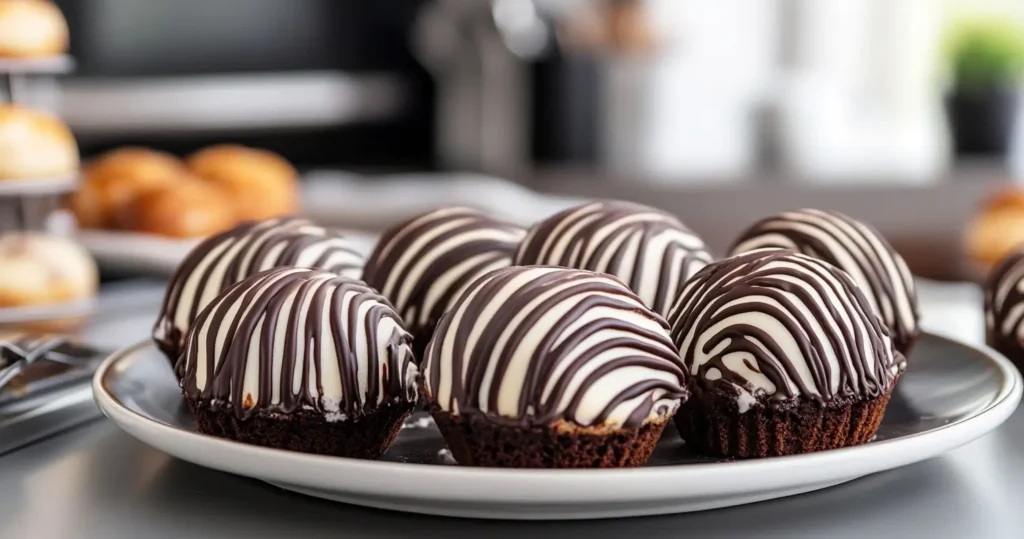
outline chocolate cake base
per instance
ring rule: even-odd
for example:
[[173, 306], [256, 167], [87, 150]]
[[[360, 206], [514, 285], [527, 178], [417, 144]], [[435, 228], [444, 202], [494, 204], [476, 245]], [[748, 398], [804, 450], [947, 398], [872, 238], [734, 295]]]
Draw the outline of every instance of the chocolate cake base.
[[690, 399], [682, 405], [675, 417], [675, 422], [682, 438], [693, 451], [708, 455], [730, 457], [762, 457], [792, 455], [839, 448], [866, 443], [874, 436], [883, 417], [891, 392], [870, 400], [838, 404], [824, 407], [812, 401], [801, 401], [792, 407], [781, 408], [759, 402], [743, 413], [739, 412], [735, 397], [693, 386]]
[[452, 415], [435, 409], [431, 412], [457, 464], [468, 466], [519, 468], [602, 468], [635, 467], [647, 462], [658, 441], [667, 421], [653, 422], [636, 429], [619, 429], [602, 433], [579, 427], [560, 426], [525, 428], [494, 423], [481, 414]]
[[257, 411], [247, 419], [238, 419], [230, 406], [201, 402], [186, 396], [186, 400], [197, 423], [198, 432], [249, 444], [308, 453], [355, 458], [374, 459], [384, 454], [395, 440], [405, 419], [413, 409], [412, 404], [387, 404], [356, 420], [327, 421], [322, 414], [307, 410], [298, 410], [290, 414]]

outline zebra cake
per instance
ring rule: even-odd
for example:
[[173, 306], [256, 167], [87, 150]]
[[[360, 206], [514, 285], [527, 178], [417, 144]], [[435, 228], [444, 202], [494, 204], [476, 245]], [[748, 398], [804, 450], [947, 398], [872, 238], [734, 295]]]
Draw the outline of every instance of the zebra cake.
[[515, 254], [515, 265], [548, 265], [593, 271], [613, 275], [629, 286], [642, 300], [646, 306], [661, 316], [666, 316], [673, 302], [689, 278], [712, 259], [703, 241], [676, 218], [660, 210], [629, 202], [606, 200], [586, 204], [565, 210], [542, 221], [531, 227]]
[[687, 395], [685, 375], [663, 319], [645, 308], [641, 300], [617, 279], [597, 273], [553, 267], [530, 266], [497, 269], [476, 280], [441, 319], [421, 365], [425, 398], [454, 458], [461, 465], [544, 468], [637, 466], [646, 462], [667, 422]]
[[986, 335], [987, 344], [1004, 355], [1020, 368], [1024, 365], [1024, 250], [1017, 249], [1005, 257], [992, 269], [983, 286]]
[[865, 296], [847, 273], [821, 260], [784, 250], [761, 248], [711, 264], [694, 276], [673, 308], [670, 318], [673, 338], [691, 382], [692, 396], [676, 414], [676, 425], [688, 446], [705, 453], [731, 457], [763, 457], [811, 452], [865, 443], [876, 433], [891, 393], [906, 366]]
[[241, 442], [303, 452], [360, 458], [377, 458], [389, 448], [417, 399], [416, 381], [418, 374], [411, 347], [411, 337], [386, 299], [361, 281], [324, 271], [284, 267], [258, 273], [226, 289], [196, 317], [187, 336], [185, 349], [177, 366], [182, 391], [200, 432]]
[[797, 211], [785, 212], [759, 221], [742, 234], [731, 250], [733, 255], [756, 249], [773, 247], [792, 250], [827, 262], [847, 273], [861, 289], [873, 311], [881, 317], [897, 349], [906, 356], [920, 333], [916, 291], [912, 275], [905, 261], [877, 231], [868, 225], [837, 212], [805, 209]]
[[276, 218], [257, 222], [248, 222], [207, 239], [195, 247], [178, 266], [166, 290], [162, 306], [153, 330], [153, 339], [172, 365], [178, 360], [183, 350], [185, 336], [198, 314], [224, 290], [238, 282], [258, 272], [275, 267], [302, 267], [325, 270], [338, 275], [358, 278], [364, 259], [344, 237], [334, 231], [315, 225], [311, 221], [300, 218]]
[[417, 358], [421, 357], [439, 319], [459, 295], [473, 280], [489, 271], [511, 265], [514, 252], [524, 233], [520, 228], [489, 218], [477, 210], [466, 207], [447, 207], [416, 216], [385, 231], [366, 263], [362, 278], [391, 301], [413, 335]]

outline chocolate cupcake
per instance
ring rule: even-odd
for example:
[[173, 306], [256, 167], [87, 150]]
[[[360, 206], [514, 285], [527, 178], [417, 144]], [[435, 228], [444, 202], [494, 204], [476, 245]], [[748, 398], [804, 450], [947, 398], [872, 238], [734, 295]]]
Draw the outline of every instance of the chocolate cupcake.
[[786, 212], [764, 219], [747, 229], [738, 239], [731, 250], [733, 255], [757, 249], [773, 247], [792, 250], [827, 262], [849, 274], [864, 293], [872, 310], [882, 318], [897, 349], [906, 357], [920, 333], [915, 283], [906, 262], [875, 229], [864, 223], [837, 212], [804, 209], [798, 211]]
[[385, 299], [362, 282], [328, 272], [295, 268], [275, 268], [249, 277], [218, 295], [196, 318], [187, 338], [186, 348], [177, 366], [182, 391], [200, 432], [245, 443], [310, 453], [360, 458], [376, 458], [387, 450], [416, 402], [418, 370], [413, 359], [410, 336], [404, 329], [400, 319]]
[[214, 298], [229, 287], [258, 272], [275, 267], [302, 267], [324, 270], [339, 275], [357, 278], [361, 271], [363, 258], [344, 237], [334, 231], [317, 226], [303, 218], [280, 218], [257, 222], [249, 222], [207, 239], [194, 248], [179, 265], [169, 283], [159, 315], [153, 330], [153, 340], [173, 365], [183, 351], [184, 339], [193, 321]]
[[620, 201], [597, 201], [563, 211], [534, 225], [520, 245], [515, 256], [515, 265], [550, 265], [606, 273], [621, 279], [641, 298], [646, 306], [660, 315], [666, 316], [673, 302], [688, 279], [712, 260], [702, 240], [674, 217], [660, 210], [637, 204]]
[[461, 465], [542, 468], [585, 468], [639, 466], [647, 461], [664, 427], [687, 394], [682, 368], [663, 319], [645, 308], [640, 300], [615, 278], [590, 272], [550, 267], [513, 267], [493, 271], [473, 283], [441, 320], [422, 365], [423, 385], [433, 416], [455, 460]]
[[897, 351], [863, 293], [848, 275], [828, 263], [785, 250], [765, 249], [742, 254], [707, 266], [691, 280], [671, 313], [672, 334], [690, 378], [691, 397], [676, 414], [676, 424], [684, 440], [698, 452], [729, 457], [764, 457], [812, 452], [865, 443], [876, 433], [892, 391], [905, 367], [904, 357]]
[[465, 207], [449, 207], [421, 214], [386, 230], [367, 260], [362, 277], [365, 282], [378, 290], [391, 301], [413, 335], [417, 359], [421, 357], [439, 319], [450, 307], [461, 291], [477, 278], [489, 271], [511, 265], [513, 253], [524, 232], [521, 228], [494, 220], [473, 209]]
[[1024, 291], [1024, 250], [1018, 249], [1005, 257], [991, 270], [983, 286], [986, 333], [987, 344], [1004, 355], [1020, 369], [1024, 369]]

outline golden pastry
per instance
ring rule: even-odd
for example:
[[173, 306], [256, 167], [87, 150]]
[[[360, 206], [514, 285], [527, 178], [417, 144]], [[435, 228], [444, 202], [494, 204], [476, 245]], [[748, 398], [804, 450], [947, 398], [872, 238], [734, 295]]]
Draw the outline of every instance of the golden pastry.
[[981, 269], [986, 271], [1015, 248], [1024, 244], [1024, 192], [1010, 187], [997, 192], [990, 197], [968, 226], [965, 237], [966, 247], [968, 255]]
[[39, 0], [0, 0], [0, 57], [19, 58], [43, 57], [65, 53], [68, 47], [68, 27], [62, 13], [52, 2]]
[[284, 158], [272, 152], [235, 145], [224, 144], [208, 147], [193, 154], [187, 158], [186, 163], [193, 173], [224, 191], [235, 206], [235, 215], [241, 220], [257, 220], [295, 214], [298, 210], [298, 191], [297, 172]]
[[79, 155], [76, 142], [67, 126], [56, 117], [48, 113], [15, 105], [0, 105], [0, 181], [7, 179], [42, 179], [76, 174], [79, 166]]
[[184, 164], [174, 156], [166, 153], [139, 147], [125, 147], [106, 153], [87, 164], [81, 187], [71, 198], [70, 206], [81, 228], [115, 228], [118, 215], [141, 193], [159, 185], [172, 184], [188, 174]]
[[237, 222], [229, 199], [219, 189], [197, 179], [183, 177], [171, 184], [156, 186], [140, 193], [131, 203], [123, 208], [116, 218], [119, 228], [170, 237], [183, 238], [205, 237], [232, 227]]

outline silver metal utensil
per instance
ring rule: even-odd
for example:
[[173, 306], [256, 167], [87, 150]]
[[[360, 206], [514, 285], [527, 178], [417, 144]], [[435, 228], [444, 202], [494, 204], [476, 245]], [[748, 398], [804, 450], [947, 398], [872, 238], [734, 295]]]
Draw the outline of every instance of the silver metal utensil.
[[100, 416], [93, 400], [89, 383], [96, 368], [106, 352], [79, 344], [65, 336], [51, 335], [15, 334], [0, 337], [0, 455], [7, 452], [63, 431]]

